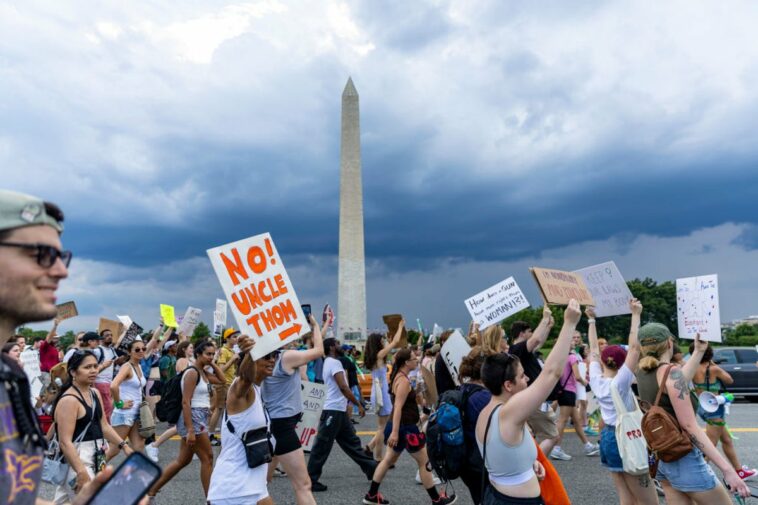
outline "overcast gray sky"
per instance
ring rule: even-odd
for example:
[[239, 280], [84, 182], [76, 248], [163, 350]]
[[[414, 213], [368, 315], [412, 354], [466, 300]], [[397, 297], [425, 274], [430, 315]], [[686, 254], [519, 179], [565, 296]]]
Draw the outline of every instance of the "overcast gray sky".
[[76, 252], [69, 279], [62, 285], [59, 300], [76, 299], [83, 316], [65, 323], [63, 330], [94, 326], [98, 317], [127, 313], [146, 327], [156, 323], [159, 303], [200, 306], [208, 323], [220, 289], [204, 252], [207, 248], [270, 231], [303, 303], [336, 305], [340, 94], [351, 75], [361, 97], [369, 327], [379, 327], [382, 313], [401, 312], [425, 325], [466, 326], [468, 317], [462, 300], [513, 274], [533, 304], [540, 302], [526, 268], [533, 265], [573, 269], [613, 259], [627, 278], [650, 276], [659, 281], [718, 272], [724, 321], [758, 312], [758, 183], [754, 117], [758, 117], [758, 46], [754, 42], [758, 5], [752, 2], [709, 3], [673, 2], [506, 2], [493, 0], [446, 2], [98, 2], [0, 2], [0, 160], [3, 187], [33, 193], [60, 204], [68, 216], [64, 244]]

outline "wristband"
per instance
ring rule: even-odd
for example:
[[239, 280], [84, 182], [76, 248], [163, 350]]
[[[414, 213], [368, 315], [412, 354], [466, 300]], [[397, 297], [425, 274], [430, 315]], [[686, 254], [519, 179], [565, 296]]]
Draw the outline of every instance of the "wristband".
[[113, 403], [116, 408], [121, 409], [123, 408], [124, 404], [123, 400], [117, 400], [119, 401], [114, 401]]
[[594, 318], [592, 319], [588, 319], [588, 324], [595, 324], [595, 322], [596, 322]]
[[121, 451], [126, 445], [127, 447], [128, 443], [126, 440], [123, 440], [118, 446], [118, 447]]

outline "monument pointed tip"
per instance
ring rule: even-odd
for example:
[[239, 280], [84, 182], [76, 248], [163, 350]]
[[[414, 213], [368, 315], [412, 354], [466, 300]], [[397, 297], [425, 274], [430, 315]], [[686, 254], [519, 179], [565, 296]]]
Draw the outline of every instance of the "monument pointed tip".
[[358, 94], [351, 77], [349, 77], [343, 91], [343, 97], [350, 96], [358, 96]]

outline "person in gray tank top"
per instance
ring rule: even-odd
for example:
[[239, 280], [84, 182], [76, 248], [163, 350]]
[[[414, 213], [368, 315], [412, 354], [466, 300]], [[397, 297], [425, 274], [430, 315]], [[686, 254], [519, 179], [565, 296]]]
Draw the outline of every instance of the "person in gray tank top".
[[528, 379], [517, 356], [504, 353], [487, 356], [481, 370], [482, 381], [492, 395], [490, 402], [482, 411], [476, 424], [475, 437], [481, 450], [488, 477], [482, 500], [483, 505], [543, 504], [539, 482], [545, 475], [544, 469], [537, 459], [536, 443], [526, 427], [528, 417], [543, 403], [558, 381], [565, 367], [571, 344], [572, 336], [581, 315], [578, 301], [571, 299], [564, 313], [564, 322], [555, 346], [549, 355], [542, 370], [533, 383], [527, 388]]
[[271, 431], [277, 442], [274, 453], [275, 457], [270, 466], [270, 473], [276, 468], [277, 462], [281, 464], [288, 476], [293, 487], [297, 505], [315, 505], [316, 503], [311, 491], [311, 481], [307, 471], [304, 454], [299, 438], [295, 429], [302, 415], [301, 388], [302, 381], [300, 367], [324, 356], [322, 331], [311, 314], [310, 321], [312, 328], [313, 348], [304, 351], [288, 350], [279, 355], [272, 375], [262, 382], [261, 395], [271, 420]]

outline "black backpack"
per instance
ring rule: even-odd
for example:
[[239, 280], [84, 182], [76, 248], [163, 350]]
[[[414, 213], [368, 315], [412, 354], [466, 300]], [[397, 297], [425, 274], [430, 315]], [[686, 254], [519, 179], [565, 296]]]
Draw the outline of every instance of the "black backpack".
[[446, 391], [440, 396], [437, 409], [429, 418], [426, 432], [428, 457], [431, 464], [439, 478], [446, 482], [460, 477], [461, 471], [467, 463], [469, 450], [466, 443], [463, 431], [466, 407], [469, 397], [484, 388], [477, 385], [469, 385], [464, 392], [459, 388]]
[[570, 372], [567, 377], [563, 383], [557, 382], [553, 389], [546, 399], [547, 402], [552, 402], [558, 400], [558, 398], [563, 392], [567, 383], [573, 375], [573, 372]]
[[182, 412], [182, 392], [181, 385], [183, 376], [186, 371], [193, 368], [198, 374], [196, 385], [200, 380], [199, 372], [195, 367], [190, 366], [166, 382], [162, 392], [163, 393], [155, 408], [156, 415], [159, 420], [171, 424], [176, 424]]

